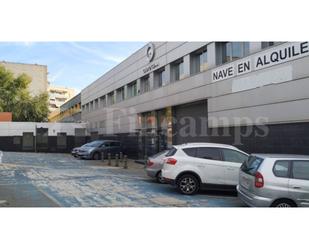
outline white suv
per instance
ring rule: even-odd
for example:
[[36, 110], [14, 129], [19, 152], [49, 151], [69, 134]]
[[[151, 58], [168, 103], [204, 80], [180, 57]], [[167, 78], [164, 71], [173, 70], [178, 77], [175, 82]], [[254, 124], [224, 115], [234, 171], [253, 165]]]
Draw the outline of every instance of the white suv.
[[207, 143], [189, 143], [186, 144], [175, 146], [167, 153], [162, 171], [162, 175], [165, 181], [176, 185], [181, 193], [189, 195], [197, 193], [200, 188], [205, 187], [212, 189], [235, 188], [238, 183], [239, 177], [239, 170], [242, 163], [248, 158], [249, 155], [233, 146], [221, 144]]

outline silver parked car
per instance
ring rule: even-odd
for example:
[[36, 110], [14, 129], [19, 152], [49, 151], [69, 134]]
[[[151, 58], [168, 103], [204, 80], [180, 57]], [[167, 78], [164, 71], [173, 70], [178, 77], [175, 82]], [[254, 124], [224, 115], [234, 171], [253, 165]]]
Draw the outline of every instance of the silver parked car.
[[74, 148], [71, 153], [73, 156], [78, 157], [84, 159], [90, 159], [97, 160], [101, 159], [101, 155], [104, 154], [104, 158], [106, 158], [109, 153], [113, 156], [116, 154], [119, 154], [122, 150], [122, 146], [120, 142], [119, 141], [111, 140], [96, 140], [82, 146], [78, 148]]
[[163, 159], [164, 159], [169, 150], [164, 150], [148, 158], [146, 165], [145, 170], [148, 176], [154, 178], [160, 183], [164, 183], [164, 182], [161, 171], [164, 163]]
[[250, 206], [259, 207], [296, 207], [300, 206], [305, 207], [309, 207], [309, 156], [293, 155], [267, 154], [252, 154], [247, 161], [242, 164], [239, 175], [239, 184], [237, 187], [238, 195], [243, 202]]

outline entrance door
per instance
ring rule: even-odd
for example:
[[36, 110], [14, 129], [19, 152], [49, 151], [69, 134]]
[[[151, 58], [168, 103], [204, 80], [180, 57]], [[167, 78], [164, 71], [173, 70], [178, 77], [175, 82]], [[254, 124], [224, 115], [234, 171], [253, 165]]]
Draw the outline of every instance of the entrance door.
[[47, 152], [48, 150], [48, 128], [37, 128], [36, 131], [36, 147], [38, 152]]
[[22, 150], [25, 151], [33, 151], [34, 149], [34, 139], [33, 132], [25, 132], [23, 133], [22, 142]]

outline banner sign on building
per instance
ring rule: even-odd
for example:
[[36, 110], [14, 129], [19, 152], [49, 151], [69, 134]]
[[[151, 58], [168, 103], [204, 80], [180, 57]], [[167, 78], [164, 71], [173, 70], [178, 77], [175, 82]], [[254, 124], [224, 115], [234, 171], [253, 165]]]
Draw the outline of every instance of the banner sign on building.
[[266, 68], [300, 58], [309, 55], [309, 42], [293, 42], [291, 43], [286, 43], [282, 45], [274, 47], [273, 49], [269, 49], [265, 51], [258, 53], [254, 56], [244, 59], [235, 61], [221, 67], [217, 68], [212, 71], [212, 82], [215, 82], [223, 80], [254, 71], [260, 70]]

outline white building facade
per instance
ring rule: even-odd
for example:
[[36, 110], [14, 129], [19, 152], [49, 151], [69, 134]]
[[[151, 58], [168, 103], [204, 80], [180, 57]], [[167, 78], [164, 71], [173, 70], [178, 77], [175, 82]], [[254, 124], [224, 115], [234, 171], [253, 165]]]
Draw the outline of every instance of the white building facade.
[[308, 153], [309, 145], [309, 42], [154, 42], [146, 45], [87, 87], [81, 91], [82, 121], [87, 122], [87, 128], [93, 139], [116, 136], [128, 146], [137, 149], [140, 157], [154, 153], [174, 144], [189, 142], [219, 142], [233, 144], [248, 152]]

